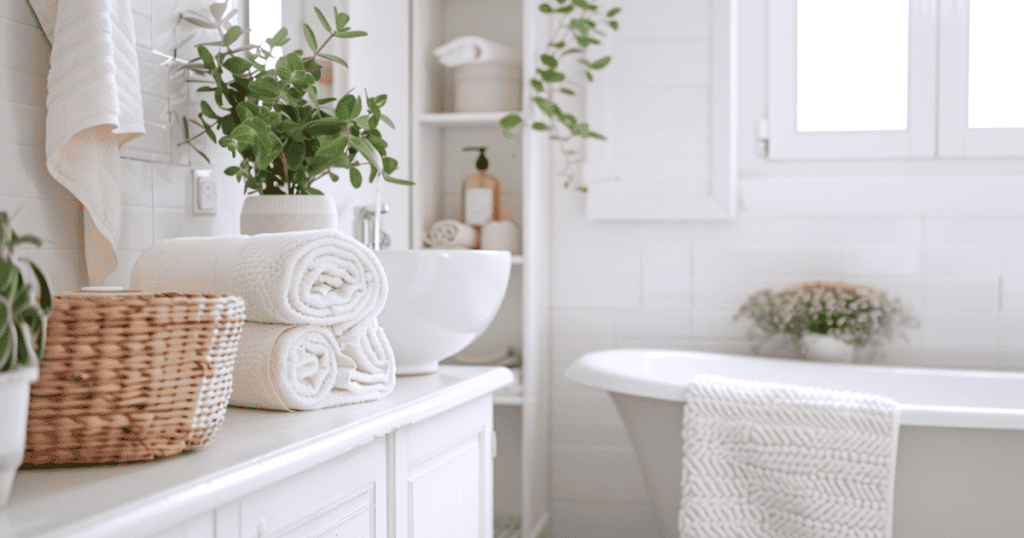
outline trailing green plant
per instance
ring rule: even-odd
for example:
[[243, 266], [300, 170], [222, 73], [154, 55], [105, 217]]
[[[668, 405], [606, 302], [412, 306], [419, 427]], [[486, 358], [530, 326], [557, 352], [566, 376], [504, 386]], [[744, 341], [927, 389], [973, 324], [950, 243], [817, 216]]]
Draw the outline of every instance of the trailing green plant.
[[10, 220], [6, 212], [0, 212], [0, 324], [0, 372], [7, 372], [20, 366], [38, 364], [44, 354], [45, 344], [45, 321], [52, 309], [53, 300], [45, 276], [36, 264], [28, 260], [17, 260], [27, 262], [39, 287], [39, 296], [33, 301], [33, 289], [30, 283], [23, 275], [15, 260], [15, 254], [18, 247], [26, 243], [41, 247], [41, 242], [37, 237], [29, 235], [19, 236], [10, 225]]
[[[307, 55], [300, 49], [286, 54], [273, 61], [274, 52], [290, 41], [287, 30], [283, 28], [262, 44], [244, 45], [242, 27], [230, 24], [236, 10], [228, 11], [226, 2], [215, 2], [209, 8], [209, 14], [191, 11], [183, 15], [183, 19], [199, 27], [217, 30], [220, 40], [196, 45], [199, 58], [187, 64], [187, 68], [201, 77], [199, 90], [213, 98], [201, 101], [197, 118], [183, 118], [186, 141], [208, 161], [208, 157], [196, 148], [194, 141], [204, 135], [242, 159], [238, 165], [228, 167], [224, 172], [244, 184], [246, 193], [273, 194], [323, 194], [311, 185], [324, 176], [339, 181], [335, 168], [347, 169], [350, 183], [358, 189], [365, 179], [371, 183], [379, 176], [389, 182], [408, 185], [412, 182], [392, 177], [399, 163], [386, 154], [387, 143], [378, 128], [382, 122], [394, 129], [393, 123], [382, 111], [388, 96], [356, 96], [349, 92], [340, 99], [319, 96], [316, 85], [323, 73], [319, 58], [347, 67], [343, 59], [323, 51], [332, 38], [348, 39], [366, 36], [366, 32], [349, 28], [350, 16], [335, 9], [330, 20], [316, 7], [315, 14], [329, 35], [319, 43], [313, 28], [303, 23], [304, 37], [312, 52]], [[193, 136], [189, 134], [190, 124], [202, 130]]]
[[[572, 140], [592, 138], [604, 140], [605, 136], [590, 129], [588, 124], [560, 107], [556, 101], [580, 97], [564, 70], [567, 63], [576, 62], [583, 66], [583, 73], [589, 83], [594, 81], [594, 72], [604, 68], [612, 61], [609, 55], [592, 61], [587, 56], [589, 47], [600, 44], [606, 29], [618, 30], [619, 24], [615, 18], [622, 9], [618, 7], [605, 11], [597, 4], [592, 4], [584, 0], [556, 0], [552, 3], [540, 3], [539, 10], [543, 13], [558, 17], [558, 23], [553, 33], [553, 37], [539, 57], [540, 63], [535, 74], [529, 81], [529, 88], [532, 92], [531, 100], [541, 113], [541, 119], [532, 123], [529, 127], [535, 130], [550, 133], [550, 138], [556, 141], [563, 156], [564, 167], [560, 173], [565, 179], [565, 186], [575, 185], [579, 190], [586, 191], [575, 171], [575, 152], [572, 148]], [[499, 123], [506, 137], [513, 138], [515, 129], [519, 128], [523, 122], [522, 115], [511, 113], [502, 118]]]

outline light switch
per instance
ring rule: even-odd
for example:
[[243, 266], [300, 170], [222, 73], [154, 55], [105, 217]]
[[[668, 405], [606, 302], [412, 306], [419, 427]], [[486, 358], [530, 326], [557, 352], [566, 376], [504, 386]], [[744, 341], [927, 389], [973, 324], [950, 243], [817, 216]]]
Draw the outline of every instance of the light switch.
[[210, 170], [194, 170], [193, 173], [193, 214], [202, 215], [215, 215], [217, 210], [217, 182], [215, 177], [212, 177]]

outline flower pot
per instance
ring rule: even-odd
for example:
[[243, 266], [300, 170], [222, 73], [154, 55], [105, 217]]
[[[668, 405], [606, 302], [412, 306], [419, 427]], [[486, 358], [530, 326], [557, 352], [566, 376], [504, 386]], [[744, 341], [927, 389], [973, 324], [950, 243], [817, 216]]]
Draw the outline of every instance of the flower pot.
[[0, 506], [6, 505], [12, 488], [16, 473], [23, 460], [25, 450], [30, 391], [30, 385], [39, 379], [39, 366], [22, 366], [11, 371], [0, 374]]
[[255, 195], [247, 197], [243, 204], [240, 217], [241, 234], [247, 235], [337, 228], [337, 209], [333, 199], [327, 195]]
[[837, 338], [817, 333], [804, 333], [800, 340], [800, 349], [803, 356], [808, 359], [826, 362], [845, 363], [853, 363], [856, 353], [856, 347]]

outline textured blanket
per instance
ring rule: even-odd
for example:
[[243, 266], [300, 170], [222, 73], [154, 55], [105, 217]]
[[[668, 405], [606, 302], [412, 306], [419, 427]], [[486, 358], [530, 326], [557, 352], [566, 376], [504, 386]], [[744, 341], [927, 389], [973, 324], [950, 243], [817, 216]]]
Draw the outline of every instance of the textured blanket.
[[898, 429], [898, 407], [895, 401], [877, 396], [800, 387], [733, 380], [715, 376], [697, 375], [687, 389], [683, 421], [682, 500], [679, 520], [681, 537], [837, 538], [842, 537], [891, 538], [893, 497]]

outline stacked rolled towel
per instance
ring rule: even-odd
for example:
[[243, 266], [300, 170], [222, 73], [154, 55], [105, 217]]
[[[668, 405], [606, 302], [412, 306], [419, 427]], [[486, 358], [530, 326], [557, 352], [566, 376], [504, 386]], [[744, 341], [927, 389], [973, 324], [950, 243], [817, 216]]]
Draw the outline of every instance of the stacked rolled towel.
[[431, 247], [443, 249], [462, 248], [471, 248], [475, 246], [477, 241], [477, 230], [473, 227], [452, 219], [442, 219], [432, 224], [429, 228], [424, 241]]
[[137, 290], [230, 293], [246, 300], [246, 320], [235, 365], [234, 387], [230, 405], [281, 410], [309, 410], [380, 399], [395, 388], [395, 364], [392, 349], [377, 320], [387, 296], [387, 280], [381, 263], [371, 250], [352, 238], [332, 229], [246, 236], [177, 238], [158, 242], [141, 254], [131, 273], [131, 286]]

